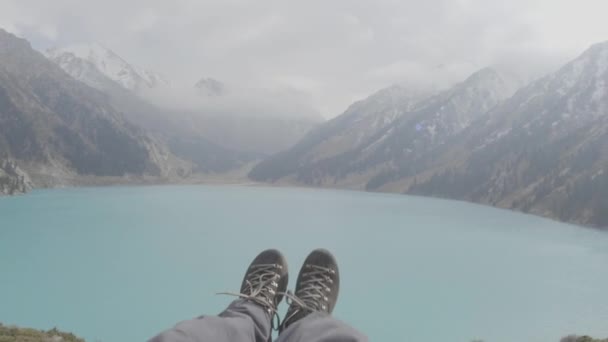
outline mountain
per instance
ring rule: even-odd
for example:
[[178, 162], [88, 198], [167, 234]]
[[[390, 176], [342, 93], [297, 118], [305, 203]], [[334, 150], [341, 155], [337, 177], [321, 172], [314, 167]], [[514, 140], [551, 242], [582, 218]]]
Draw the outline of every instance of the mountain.
[[577, 223], [608, 228], [608, 138], [608, 42], [595, 45], [556, 72], [541, 79], [520, 90], [512, 97], [451, 144], [451, 148], [434, 152], [433, 157], [441, 159], [458, 152], [462, 160], [447, 162], [431, 176], [419, 179], [416, 185], [402, 190], [412, 193], [461, 199], [514, 209]]
[[[388, 89], [360, 103], [354, 105], [344, 114], [311, 133], [293, 148], [261, 163], [251, 171], [250, 177], [256, 180], [383, 191], [458, 199], [528, 212], [569, 222], [608, 228], [608, 109], [608, 42], [594, 45], [580, 56], [557, 71], [522, 88], [509, 98], [508, 88], [498, 75], [490, 69], [483, 70], [451, 89], [436, 95], [418, 98], [397, 92], [397, 100], [387, 97]], [[364, 124], [355, 124], [362, 120], [369, 120]]]
[[421, 166], [412, 165], [407, 161], [445, 143], [510, 95], [510, 88], [493, 69], [483, 69], [452, 88], [434, 95], [416, 92], [396, 86], [385, 89], [360, 102], [354, 104], [342, 115], [328, 122], [312, 132], [291, 149], [277, 155], [259, 164], [249, 173], [252, 179], [263, 181], [275, 181], [282, 180], [313, 185], [335, 186], [364, 189], [370, 180], [392, 173], [408, 173]]
[[96, 88], [98, 83], [102, 87], [104, 81], [98, 78], [95, 71], [99, 71], [108, 78], [114, 81], [124, 88], [137, 93], [141, 93], [147, 90], [164, 88], [169, 87], [169, 82], [158, 73], [130, 64], [114, 52], [98, 44], [83, 44], [60, 48], [50, 49], [46, 51], [46, 56], [75, 78]]
[[[56, 64], [68, 74], [75, 79], [85, 84], [102, 92], [115, 108], [121, 111], [131, 122], [144, 128], [149, 129], [166, 125], [166, 120], [162, 120], [161, 118], [168, 115], [155, 106], [149, 103], [121, 83], [121, 79], [112, 79], [110, 75], [99, 68], [96, 58], [91, 58], [93, 61], [78, 56], [74, 53], [66, 49], [53, 49], [46, 52], [47, 58]], [[131, 67], [119, 57], [114, 57], [129, 68]], [[116, 55], [107, 49], [108, 54], [114, 56]], [[96, 50], [103, 49], [99, 46]], [[91, 47], [96, 47], [94, 43]], [[82, 49], [76, 50], [82, 52]]]
[[18, 166], [28, 173], [37, 186], [61, 184], [77, 176], [103, 176], [120, 177], [128, 175], [143, 176], [165, 176], [177, 172], [178, 164], [173, 163], [173, 158], [163, 146], [152, 139], [141, 130], [127, 121], [122, 114], [113, 108], [104, 94], [74, 79], [38, 52], [32, 49], [28, 42], [0, 29], [0, 158], [17, 160]]
[[202, 78], [194, 85], [195, 89], [203, 96], [222, 96], [225, 92], [225, 85], [221, 82], [215, 79], [211, 78]]
[[[202, 135], [200, 131], [193, 129], [192, 120], [184, 118], [184, 116], [169, 110], [161, 108], [149, 102], [143, 97], [138, 95], [137, 90], [124, 86], [123, 79], [113, 79], [99, 67], [99, 59], [95, 57], [99, 55], [100, 46], [90, 44], [90, 53], [81, 53], [84, 49], [74, 49], [81, 52], [77, 55], [69, 49], [55, 49], [47, 51], [47, 57], [74, 78], [104, 93], [112, 106], [120, 110], [128, 121], [144, 129], [159, 140], [166, 144], [172, 154], [182, 159], [192, 162], [194, 166], [192, 171], [204, 173], [213, 172], [223, 172], [240, 167], [254, 159], [255, 156], [220, 146]], [[124, 65], [127, 69], [131, 68], [129, 64], [109, 50], [101, 50], [118, 64]], [[161, 86], [166, 86], [169, 82], [164, 82]], [[82, 55], [91, 57], [83, 58]]]
[[[259, 110], [257, 102], [264, 103], [269, 99], [258, 99], [252, 103], [240, 105], [243, 99], [231, 93], [228, 86], [218, 80], [211, 78], [201, 78], [194, 86], [192, 91], [198, 101], [194, 101], [186, 94], [178, 94], [170, 89], [169, 82], [152, 72], [134, 66], [112, 51], [97, 44], [89, 44], [47, 50], [46, 56], [74, 78], [107, 94], [113, 106], [120, 110], [133, 123], [163, 137], [175, 154], [181, 157], [197, 161], [197, 169], [203, 171], [222, 172], [243, 166], [255, 159], [289, 148], [301, 138], [314, 126], [319, 123], [320, 119], [274, 117], [267, 115], [265, 107]], [[166, 89], [164, 97], [176, 99], [168, 101], [157, 98], [158, 93], [148, 91]], [[253, 108], [257, 109], [263, 115], [250, 115]], [[187, 106], [179, 106], [184, 102]]]

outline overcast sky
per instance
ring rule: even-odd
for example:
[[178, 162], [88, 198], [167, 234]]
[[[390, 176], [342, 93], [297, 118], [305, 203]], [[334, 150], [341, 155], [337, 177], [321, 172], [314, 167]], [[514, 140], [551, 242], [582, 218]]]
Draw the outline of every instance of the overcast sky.
[[592, 43], [608, 40], [608, 0], [303, 0], [299, 1], [279, 0], [0, 0], [0, 26], [30, 40], [37, 49], [96, 41], [113, 50], [130, 62], [158, 71], [176, 83], [193, 84], [201, 77], [213, 77], [228, 83], [265, 88], [287, 88], [307, 94], [312, 104], [327, 117], [338, 115], [351, 103], [395, 82], [419, 85], [442, 85], [462, 79], [472, 72], [486, 66], [494, 66], [525, 78], [536, 77], [577, 56]]

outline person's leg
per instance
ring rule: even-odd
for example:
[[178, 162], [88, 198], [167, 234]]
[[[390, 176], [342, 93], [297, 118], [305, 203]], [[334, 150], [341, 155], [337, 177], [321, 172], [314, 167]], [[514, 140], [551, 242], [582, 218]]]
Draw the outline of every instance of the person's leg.
[[315, 312], [310, 314], [294, 323], [280, 333], [279, 337], [275, 342], [367, 342], [368, 338], [360, 332], [345, 323], [338, 320], [326, 313]]
[[332, 317], [331, 314], [337, 302], [340, 280], [337, 262], [331, 253], [322, 249], [312, 251], [305, 261], [300, 271], [296, 286], [295, 296], [289, 296], [292, 301], [282, 324], [277, 342], [360, 342], [368, 340], [366, 336], [344, 323]]
[[195, 319], [183, 321], [179, 323], [174, 327], [158, 335], [150, 340], [150, 342], [167, 342], [222, 341], [265, 342], [269, 340], [271, 333], [271, 323], [269, 315], [267, 311], [256, 303], [244, 299], [240, 299], [235, 301], [223, 312], [217, 316], [202, 316]]
[[202, 316], [196, 319], [184, 321], [152, 338], [149, 342], [267, 342], [271, 340], [272, 320], [277, 307], [283, 296], [279, 294], [286, 290], [288, 278], [287, 269], [287, 264], [283, 256], [277, 250], [266, 250], [256, 257], [249, 267], [242, 283], [240, 293], [233, 294], [242, 298], [235, 301], [223, 312], [217, 316]]

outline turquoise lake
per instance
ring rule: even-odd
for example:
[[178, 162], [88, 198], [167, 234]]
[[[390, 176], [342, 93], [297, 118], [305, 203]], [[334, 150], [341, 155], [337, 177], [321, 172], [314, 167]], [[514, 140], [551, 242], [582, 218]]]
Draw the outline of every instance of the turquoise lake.
[[406, 196], [340, 191], [228, 186], [158, 186], [39, 190], [23, 196], [0, 198], [0, 319], [1, 323], [45, 329], [55, 327], [78, 334], [91, 342], [122, 342], [143, 341], [179, 321], [203, 314], [218, 314], [233, 298], [215, 295], [216, 291], [238, 291], [244, 271], [253, 257], [264, 248], [279, 248], [288, 258], [292, 282], [309, 250], [319, 247], [329, 248], [338, 258], [342, 278], [340, 297], [334, 315], [366, 333], [371, 341], [466, 342], [479, 338], [487, 342], [558, 342], [560, 338], [571, 333], [608, 337], [608, 233], [562, 224], [541, 218], [459, 202]]

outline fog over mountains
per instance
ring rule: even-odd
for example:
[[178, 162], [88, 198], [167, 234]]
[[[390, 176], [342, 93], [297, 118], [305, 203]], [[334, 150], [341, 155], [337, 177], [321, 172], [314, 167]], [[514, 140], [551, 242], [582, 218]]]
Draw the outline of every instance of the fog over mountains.
[[[248, 121], [227, 115], [219, 117], [211, 113], [197, 113], [161, 107], [148, 100], [149, 92], [171, 88], [168, 82], [160, 82], [154, 73], [132, 66], [112, 52], [99, 46], [79, 46], [76, 52], [65, 50], [52, 50], [45, 56], [31, 48], [28, 42], [5, 31], [0, 32], [0, 160], [17, 160], [16, 169], [25, 171], [31, 178], [35, 186], [56, 186], [60, 185], [139, 181], [149, 180], [155, 182], [178, 181], [196, 174], [203, 175], [234, 172], [265, 156], [268, 150], [287, 148], [317, 122], [313, 120], [248, 117]], [[20, 178], [13, 168], [2, 168], [2, 176], [11, 184]], [[19, 189], [27, 189], [23, 182], [19, 180]], [[206, 130], [216, 134], [204, 135]], [[111, 177], [106, 180], [94, 178]]]
[[[222, 160], [221, 166], [209, 165], [200, 167], [217, 171], [224, 171], [239, 164], [238, 160], [247, 161], [290, 147], [321, 119], [313, 109], [277, 106], [272, 102], [281, 103], [275, 100], [268, 101], [274, 94], [261, 92], [243, 97], [243, 90], [225, 84], [213, 78], [203, 77], [194, 85], [185, 86], [172, 83], [158, 73], [134, 65], [126, 61], [113, 51], [98, 44], [90, 44], [50, 49], [46, 53], [47, 57], [73, 77], [110, 95], [111, 102], [133, 121], [164, 136], [172, 142], [186, 138], [190, 141], [206, 140], [205, 146], [198, 141], [196, 147], [209, 151], [214, 148], [208, 144], [216, 144], [221, 150], [214, 159]], [[169, 144], [182, 152], [183, 141]], [[237, 154], [224, 159], [220, 154]], [[196, 157], [207, 161], [205, 157]]]
[[[0, 30], [0, 184], [3, 193], [22, 192], [31, 187], [139, 181], [164, 182], [205, 181], [206, 177], [243, 182], [249, 179], [259, 182], [392, 192], [452, 198], [529, 212], [565, 221], [607, 228], [608, 222], [608, 43], [598, 43], [558, 70], [519, 89], [497, 69], [483, 68], [448, 89], [430, 91], [408, 86], [390, 86], [350, 106], [343, 114], [322, 124], [317, 112], [298, 100], [299, 93], [288, 90], [248, 90], [205, 75], [188, 87], [177, 86], [157, 73], [131, 64], [109, 49], [96, 44], [52, 49], [43, 54], [32, 49], [27, 41]], [[182, 100], [183, 107], [165, 99]], [[174, 97], [183, 91], [184, 97]]]

